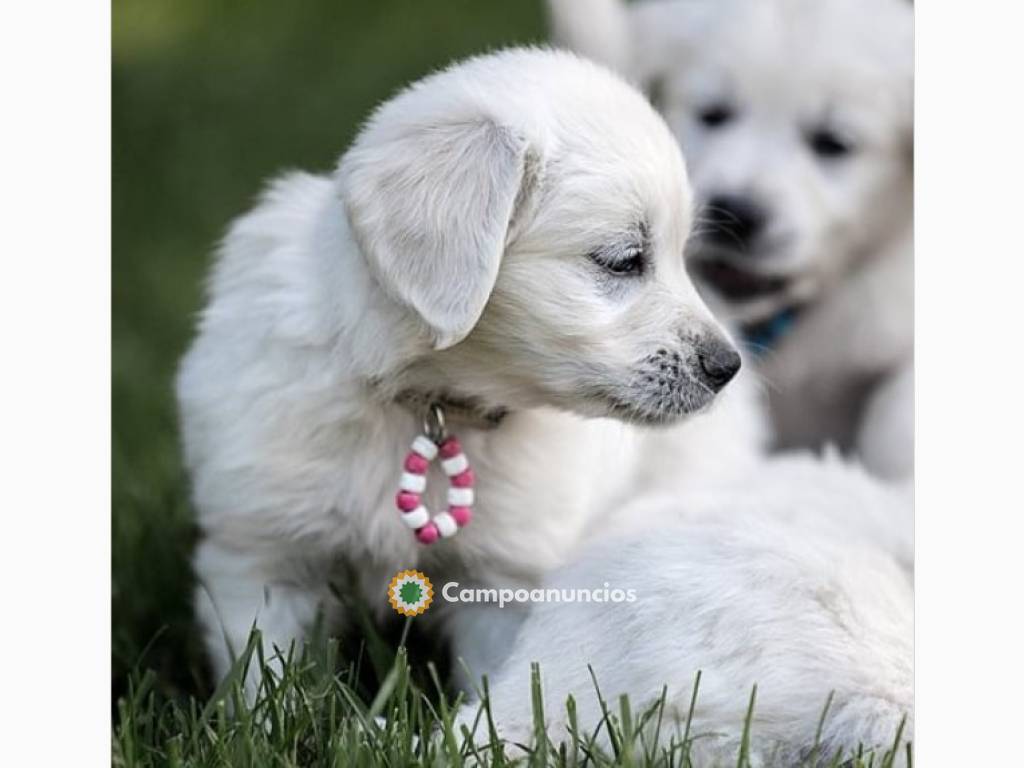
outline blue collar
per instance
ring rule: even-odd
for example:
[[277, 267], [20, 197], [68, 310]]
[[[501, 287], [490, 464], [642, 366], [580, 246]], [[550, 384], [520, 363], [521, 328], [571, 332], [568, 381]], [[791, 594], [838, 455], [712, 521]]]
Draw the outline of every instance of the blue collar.
[[798, 314], [798, 309], [794, 307], [787, 307], [768, 319], [743, 328], [743, 339], [745, 345], [754, 357], [761, 357], [777, 345], [786, 334], [792, 329]]

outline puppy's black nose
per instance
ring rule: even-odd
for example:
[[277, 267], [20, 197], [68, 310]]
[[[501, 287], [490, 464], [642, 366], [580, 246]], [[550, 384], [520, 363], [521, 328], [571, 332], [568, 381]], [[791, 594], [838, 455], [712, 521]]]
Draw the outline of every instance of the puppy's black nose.
[[746, 250], [763, 231], [768, 219], [767, 211], [758, 202], [747, 196], [722, 194], [712, 196], [707, 202], [703, 215], [707, 228], [706, 239], [720, 245], [734, 249]]
[[719, 391], [734, 377], [741, 367], [741, 358], [735, 349], [726, 342], [717, 340], [706, 344], [699, 350], [698, 357], [705, 384], [715, 392]]

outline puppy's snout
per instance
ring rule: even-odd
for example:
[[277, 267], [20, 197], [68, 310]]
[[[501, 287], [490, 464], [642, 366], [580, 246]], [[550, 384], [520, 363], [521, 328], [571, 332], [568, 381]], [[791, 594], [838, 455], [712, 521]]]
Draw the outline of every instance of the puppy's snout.
[[751, 245], [765, 230], [768, 219], [767, 209], [753, 198], [745, 195], [719, 194], [711, 197], [706, 204], [705, 219], [708, 226], [707, 239], [730, 248], [748, 249]]
[[703, 343], [698, 352], [700, 372], [705, 384], [717, 393], [732, 380], [741, 367], [741, 360], [740, 356], [732, 345], [722, 339], [712, 339]]

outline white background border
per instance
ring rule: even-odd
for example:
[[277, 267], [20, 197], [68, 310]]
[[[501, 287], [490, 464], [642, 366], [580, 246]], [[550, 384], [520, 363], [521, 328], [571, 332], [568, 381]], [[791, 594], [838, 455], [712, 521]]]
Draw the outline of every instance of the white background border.
[[[3, 346], [3, 534], [0, 538], [4, 728], [0, 764], [109, 765], [110, 301], [109, 6], [81, 0], [56, 4], [6, 3], [0, 12], [1, 164], [4, 195], [0, 330]], [[969, 3], [918, 3], [917, 191], [918, 209], [918, 474], [917, 753], [919, 766], [982, 765], [1019, 761], [1021, 662], [1022, 461], [1021, 320], [1024, 303], [1024, 184], [1022, 96], [1024, 10], [1016, 3], [975, 0]]]
[[0, 765], [110, 765], [110, 90], [109, 5], [90, 1], [51, 3], [24, 1], [0, 5], [0, 179], [2, 183], [0, 273], [0, 430], [3, 454], [0, 511], [0, 654], [3, 737], [0, 741]]
[[1024, 217], [1023, 12], [1018, 3], [973, 0], [969, 3], [918, 2], [916, 135], [917, 265], [917, 499], [916, 764], [923, 766], [975, 766], [1019, 763], [1021, 661], [1024, 645], [1021, 628], [1022, 582], [1021, 489], [1024, 485], [1020, 331], [1024, 309], [1024, 247], [1020, 244]]

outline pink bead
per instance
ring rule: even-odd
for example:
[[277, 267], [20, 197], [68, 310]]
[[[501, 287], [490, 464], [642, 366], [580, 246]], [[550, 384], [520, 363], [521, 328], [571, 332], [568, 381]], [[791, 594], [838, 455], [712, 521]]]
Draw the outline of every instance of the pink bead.
[[404, 468], [411, 473], [420, 474], [424, 474], [427, 470], [429, 463], [426, 458], [414, 452], [410, 452], [405, 459]]
[[436, 526], [433, 522], [429, 522], [415, 532], [419, 542], [426, 545], [434, 542], [441, 536]]
[[472, 468], [468, 468], [461, 473], [450, 478], [450, 482], [452, 486], [461, 488], [472, 487], [475, 481], [475, 477]]
[[406, 491], [400, 491], [396, 497], [396, 504], [399, 509], [404, 512], [408, 512], [417, 508], [420, 503], [420, 495], [418, 494]]
[[472, 510], [470, 507], [462, 506], [451, 506], [449, 509], [449, 513], [456, 522], [459, 527], [463, 527], [471, 521], [472, 517]]
[[456, 456], [462, 452], [461, 446], [458, 440], [454, 436], [446, 439], [439, 447], [439, 453], [442, 458], [447, 459]]

